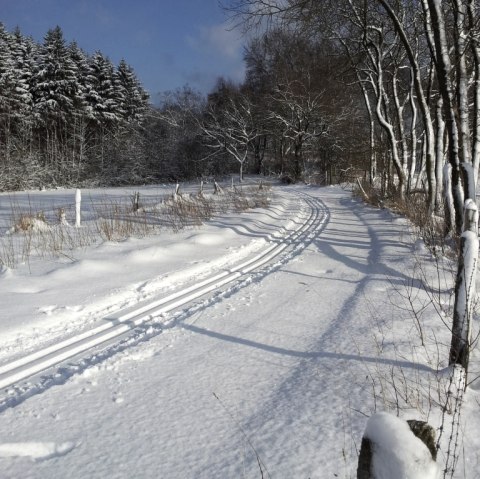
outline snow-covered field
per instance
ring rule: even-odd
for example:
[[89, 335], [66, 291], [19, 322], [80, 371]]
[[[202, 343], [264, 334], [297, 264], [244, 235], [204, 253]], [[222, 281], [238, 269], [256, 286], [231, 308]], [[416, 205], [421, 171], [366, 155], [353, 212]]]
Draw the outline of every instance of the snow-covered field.
[[[430, 305], [428, 289], [420, 287], [420, 275], [434, 286], [438, 278], [436, 263], [418, 241], [412, 239], [406, 221], [388, 212], [363, 206], [340, 188], [273, 187], [270, 207], [216, 216], [203, 226], [116, 242], [103, 242], [55, 259], [34, 259], [13, 269], [4, 267], [0, 273], [0, 385], [0, 478], [306, 478], [354, 478], [361, 439], [368, 417], [376, 411], [390, 411], [405, 419], [424, 419], [437, 429], [442, 425], [441, 407], [447, 381], [440, 371], [448, 360], [448, 289], [453, 285], [440, 282], [447, 293]], [[460, 416], [462, 442], [455, 451], [459, 456], [455, 477], [480, 478], [480, 381], [474, 378], [478, 371], [478, 352], [473, 351], [471, 382]], [[12, 204], [40, 204], [51, 210], [73, 201], [73, 192], [60, 191], [0, 196], [1, 235], [9, 229]], [[448, 452], [449, 416], [445, 418], [438, 461], [443, 468]], [[35, 373], [35, 365], [57, 358], [65, 357], [61, 363]], [[30, 367], [35, 374], [27, 380], [14, 379]], [[142, 196], [161, 194], [153, 187], [141, 191]], [[87, 342], [99, 336], [100, 342], [92, 350]]]

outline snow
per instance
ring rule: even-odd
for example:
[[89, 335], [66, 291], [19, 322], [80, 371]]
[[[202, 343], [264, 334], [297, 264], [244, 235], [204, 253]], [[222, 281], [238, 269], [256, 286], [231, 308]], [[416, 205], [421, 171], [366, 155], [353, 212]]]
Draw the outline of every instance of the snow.
[[388, 413], [384, 412], [371, 416], [366, 427], [365, 436], [373, 442], [373, 470], [375, 479], [438, 479], [440, 470], [437, 465], [432, 459], [430, 452], [424, 443], [413, 434], [406, 422]]
[[23, 443], [5, 443], [0, 445], [0, 457], [6, 458], [11, 457], [28, 457], [37, 460], [41, 460], [63, 455], [68, 453], [75, 447], [74, 443], [67, 442], [58, 444], [54, 443], [28, 442]]
[[[209, 478], [302, 478], [355, 477], [359, 446], [369, 417], [380, 411], [390, 411], [402, 419], [426, 419], [440, 434], [442, 403], [450, 376], [436, 373], [448, 365], [450, 284], [432, 285], [443, 294], [440, 317], [415, 273], [422, 264], [423, 280], [437, 279], [436, 260], [412, 238], [406, 221], [386, 211], [365, 206], [341, 189], [291, 186], [273, 188], [270, 207], [216, 216], [201, 227], [172, 232], [165, 229], [152, 236], [99, 243], [70, 252], [71, 257], [33, 258], [26, 264], [0, 270], [0, 369], [48, 346], [54, 351], [60, 341], [74, 341], [78, 334], [112, 323], [131, 324], [139, 311], [150, 317], [124, 334], [15, 384], [0, 390], [0, 478]], [[454, 477], [480, 477], [478, 352], [474, 349], [461, 419], [462, 453]], [[40, 205], [45, 209], [74, 201], [74, 190], [15, 194], [15, 205]], [[183, 291], [194, 291], [204, 281], [233, 272], [232, 280], [184, 303]], [[9, 227], [10, 195], [0, 195], [0, 227], [3, 235]], [[131, 196], [132, 190], [113, 189], [105, 191], [82, 191], [82, 198]], [[149, 306], [173, 295], [179, 305], [166, 312]], [[409, 298], [418, 306], [424, 342], [420, 343], [417, 320], [407, 307]], [[437, 456], [440, 468], [448, 454], [447, 428]], [[171, 189], [146, 187], [140, 190], [143, 198]], [[250, 270], [242, 265], [266, 252], [265, 260]], [[91, 220], [91, 212], [84, 205], [81, 229]], [[415, 446], [414, 457], [422, 457], [421, 448]], [[373, 435], [385, 434], [376, 426]]]

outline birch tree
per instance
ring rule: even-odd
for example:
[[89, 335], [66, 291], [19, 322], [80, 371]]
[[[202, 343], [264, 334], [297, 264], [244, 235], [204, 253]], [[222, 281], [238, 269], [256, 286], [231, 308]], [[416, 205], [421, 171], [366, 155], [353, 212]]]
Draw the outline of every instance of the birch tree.
[[[408, 2], [397, 3], [399, 6], [397, 12], [392, 8], [388, 1], [384, 0], [378, 0], [386, 12], [401, 43], [407, 59], [411, 72], [411, 84], [410, 101], [413, 117], [416, 117], [416, 102], [417, 100], [419, 105], [425, 130], [426, 145], [426, 149], [425, 161], [428, 190], [428, 203], [430, 208], [433, 208], [435, 197], [435, 182], [434, 131], [429, 107], [425, 95], [418, 55], [418, 48], [414, 48], [418, 41], [418, 31], [416, 27], [416, 13], [414, 9], [407, 11], [406, 7]], [[413, 35], [409, 35], [406, 23], [407, 19], [413, 29]], [[412, 148], [411, 152], [412, 156], [416, 153], [415, 148], [415, 144], [412, 138]], [[414, 128], [412, 131], [412, 137], [416, 134]], [[412, 119], [412, 125], [414, 125], [414, 119]], [[414, 98], [414, 93], [416, 98], [415, 102]]]
[[459, 364], [467, 373], [471, 346], [471, 326], [475, 301], [475, 294], [476, 290], [475, 285], [479, 245], [478, 234], [478, 210], [474, 201], [470, 199], [465, 202], [465, 210], [463, 230], [460, 240], [460, 247], [458, 267], [455, 288], [455, 298], [449, 364], [452, 365]]
[[[461, 158], [466, 166], [469, 153], [465, 144], [462, 148], [462, 157], [460, 150], [460, 142], [467, 139], [465, 124], [461, 127], [464, 135], [460, 137], [458, 120], [465, 122], [467, 117], [466, 112], [461, 110], [465, 108], [465, 67], [464, 61], [460, 58], [456, 58], [459, 62], [457, 74], [459, 104], [457, 104], [454, 93], [454, 87], [452, 83], [452, 65], [450, 57], [445, 18], [440, 2], [433, 0], [422, 0], [422, 4], [427, 20], [427, 27], [431, 29], [435, 49], [432, 53], [434, 57], [440, 94], [442, 98], [442, 104], [445, 117], [445, 126], [448, 136], [448, 159], [452, 167], [452, 179], [453, 197], [455, 209], [455, 215], [456, 233], [461, 234], [463, 215], [464, 187], [466, 198], [475, 198], [474, 182], [472, 177], [473, 173], [469, 173], [467, 169], [463, 168], [463, 185], [462, 181]], [[455, 55], [464, 54], [459, 50], [464, 41], [458, 38], [461, 30], [458, 15], [454, 31]], [[459, 117], [455, 116], [457, 110]]]

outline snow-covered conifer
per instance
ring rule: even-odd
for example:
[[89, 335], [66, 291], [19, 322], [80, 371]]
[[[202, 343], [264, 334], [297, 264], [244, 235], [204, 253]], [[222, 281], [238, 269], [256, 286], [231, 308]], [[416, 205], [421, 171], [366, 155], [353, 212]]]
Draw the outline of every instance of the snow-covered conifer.
[[53, 118], [65, 120], [72, 113], [73, 99], [78, 88], [77, 81], [75, 74], [75, 66], [71, 58], [63, 36], [62, 28], [57, 27], [48, 31], [44, 39], [44, 42], [39, 52], [39, 62], [34, 77], [34, 85], [33, 89], [34, 103], [34, 107], [37, 114], [42, 121]]
[[89, 71], [87, 77], [87, 88], [86, 93], [87, 109], [90, 119], [103, 126], [117, 124], [120, 122], [118, 94], [115, 88], [114, 67], [110, 60], [99, 51], [97, 51], [90, 60]]
[[138, 123], [142, 121], [146, 109], [148, 104], [148, 96], [138, 80], [132, 68], [122, 59], [116, 71], [117, 83], [116, 85], [118, 89], [120, 104], [120, 108], [124, 118], [128, 122], [134, 122]]

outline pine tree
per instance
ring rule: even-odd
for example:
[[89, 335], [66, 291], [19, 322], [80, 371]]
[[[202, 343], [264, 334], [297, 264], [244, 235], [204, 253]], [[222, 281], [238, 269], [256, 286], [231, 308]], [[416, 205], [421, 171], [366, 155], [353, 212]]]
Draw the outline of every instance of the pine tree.
[[35, 45], [33, 40], [23, 37], [18, 27], [12, 35], [11, 49], [12, 61], [12, 68], [13, 74], [16, 80], [15, 90], [13, 94], [13, 99], [16, 104], [16, 112], [25, 119], [30, 116], [33, 104], [32, 90], [32, 82], [35, 63]]
[[69, 159], [71, 152], [69, 145], [70, 137], [69, 125], [74, 113], [74, 100], [78, 87], [74, 64], [70, 56], [61, 28], [57, 27], [48, 31], [38, 52], [36, 68], [32, 78], [33, 110], [34, 111], [38, 144], [45, 167], [49, 170], [51, 176], [61, 183], [66, 183], [71, 172]]
[[76, 78], [76, 87], [73, 98], [73, 107], [75, 116], [85, 116], [87, 103], [86, 96], [88, 90], [87, 79], [89, 71], [89, 60], [87, 55], [78, 45], [74, 40], [68, 47], [68, 53], [72, 62], [72, 66], [75, 78]]
[[57, 27], [48, 31], [45, 37], [43, 45], [40, 50], [39, 57], [39, 63], [36, 71], [34, 75], [34, 83], [33, 92], [35, 109], [40, 118], [44, 121], [48, 118], [59, 119], [65, 120], [68, 116], [72, 114], [73, 100], [78, 89], [77, 79], [75, 75], [75, 66], [72, 60], [65, 42], [61, 28]]
[[10, 163], [13, 146], [12, 123], [14, 116], [14, 106], [13, 97], [15, 93], [15, 77], [13, 69], [13, 61], [11, 49], [11, 35], [7, 32], [2, 24], [0, 24], [0, 149], [6, 165]]
[[67, 45], [60, 27], [48, 30], [41, 45], [24, 36], [18, 28], [10, 34], [0, 22], [0, 189], [32, 187], [54, 183], [67, 184], [87, 178], [98, 179], [99, 172], [108, 183], [120, 180], [111, 176], [110, 172], [120, 172], [124, 181], [129, 181], [132, 158], [138, 163], [137, 175], [142, 178], [144, 165], [141, 155], [144, 135], [139, 127], [148, 104], [148, 96], [137, 79], [132, 68], [123, 60], [117, 69], [99, 50], [92, 56], [87, 55], [74, 41]]
[[87, 54], [78, 46], [76, 42], [72, 42], [68, 47], [68, 51], [72, 62], [75, 76], [77, 80], [77, 87], [74, 93], [72, 109], [72, 116], [69, 127], [70, 131], [69, 140], [69, 147], [71, 151], [71, 166], [74, 173], [74, 178], [78, 180], [88, 166], [87, 156], [88, 144], [87, 140], [88, 134], [88, 115], [87, 110], [88, 106], [87, 95], [88, 89], [89, 59]]
[[122, 59], [116, 71], [116, 74], [118, 81], [120, 104], [120, 108], [124, 119], [130, 123], [141, 123], [148, 104], [148, 95], [142, 87], [135, 74], [132, 68]]
[[[32, 87], [33, 75], [35, 67], [37, 46], [31, 38], [27, 38], [23, 36], [18, 28], [14, 32], [11, 38], [12, 66], [13, 75], [15, 80], [14, 90], [11, 93], [11, 98], [13, 113], [13, 117], [11, 125], [11, 130], [15, 141], [16, 163], [17, 167], [24, 169], [27, 163], [32, 161], [33, 135], [33, 102]], [[16, 174], [23, 174], [21, 170]]]
[[87, 89], [86, 94], [88, 117], [96, 123], [105, 127], [114, 127], [120, 122], [121, 116], [119, 113], [119, 103], [118, 92], [115, 87], [114, 68], [113, 64], [101, 52], [97, 51], [90, 60], [90, 65], [87, 77]]

